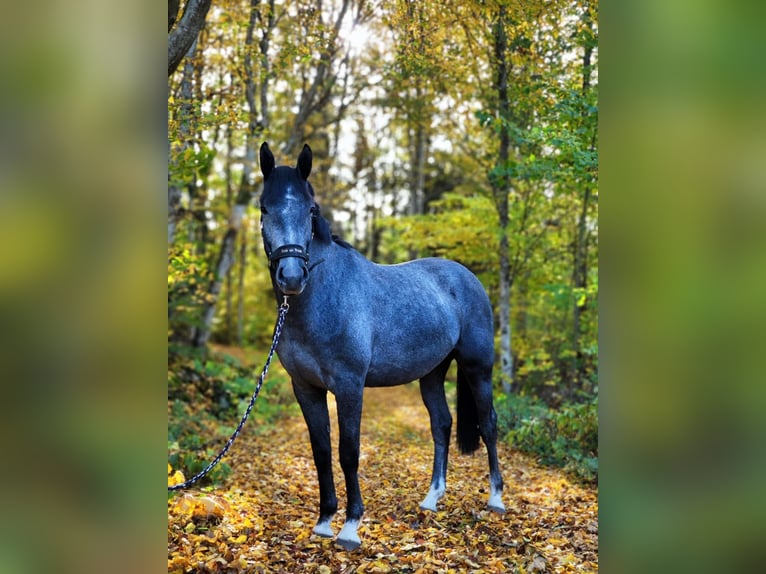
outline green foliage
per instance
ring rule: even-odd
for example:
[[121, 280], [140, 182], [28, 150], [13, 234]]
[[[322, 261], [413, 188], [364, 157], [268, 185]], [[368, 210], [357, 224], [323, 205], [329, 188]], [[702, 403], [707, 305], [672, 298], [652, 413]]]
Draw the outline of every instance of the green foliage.
[[171, 341], [183, 340], [187, 336], [190, 329], [199, 324], [201, 306], [208, 299], [207, 285], [211, 277], [206, 260], [192, 251], [193, 247], [189, 244], [171, 245], [168, 262], [168, 336]]
[[[201, 358], [183, 358], [179, 355], [174, 355], [169, 365], [168, 392], [169, 405], [168, 440], [169, 463], [174, 469], [181, 470], [187, 479], [204, 468], [220, 450], [235, 429], [245, 411], [255, 387], [260, 368], [243, 367], [233, 358], [222, 355], [205, 360]], [[248, 421], [245, 432], [263, 432], [271, 427], [285, 414], [297, 412], [288, 377], [278, 366], [273, 363], [271, 369]], [[204, 480], [202, 484], [216, 483], [225, 479], [232, 470], [223, 460]]]
[[401, 254], [401, 259], [415, 257], [445, 257], [460, 262], [479, 276], [487, 287], [496, 281], [493, 272], [497, 264], [497, 215], [491, 200], [487, 197], [478, 195], [464, 196], [453, 193], [445, 193], [442, 198], [431, 203], [431, 213], [424, 215], [383, 219], [379, 225], [386, 230], [385, 248]]
[[495, 404], [498, 415], [498, 425], [500, 434], [514, 447], [524, 452], [535, 455], [541, 463], [561, 467], [580, 480], [588, 482], [598, 482], [598, 396], [586, 402], [577, 404], [568, 403], [555, 410], [541, 401], [530, 396], [511, 394], [498, 397]]

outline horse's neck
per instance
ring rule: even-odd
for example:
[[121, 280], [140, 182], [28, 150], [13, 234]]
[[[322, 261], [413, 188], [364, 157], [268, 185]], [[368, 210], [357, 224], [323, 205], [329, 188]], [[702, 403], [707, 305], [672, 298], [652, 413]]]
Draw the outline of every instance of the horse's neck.
[[[357, 251], [340, 245], [334, 242], [324, 243], [314, 240], [310, 246], [309, 273], [309, 280], [303, 294], [287, 299], [291, 306], [291, 314], [296, 315], [303, 312], [314, 304], [323, 305], [327, 300], [331, 290], [343, 289], [342, 281], [350, 280], [355, 261], [364, 260]], [[278, 303], [282, 303], [282, 297], [271, 276]]]

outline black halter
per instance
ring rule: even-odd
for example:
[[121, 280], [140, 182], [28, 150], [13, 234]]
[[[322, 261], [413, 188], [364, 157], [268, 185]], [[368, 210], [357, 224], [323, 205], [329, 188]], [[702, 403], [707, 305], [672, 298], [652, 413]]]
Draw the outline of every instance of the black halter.
[[309, 254], [306, 248], [300, 245], [294, 244], [288, 244], [281, 246], [268, 254], [271, 265], [275, 265], [278, 260], [288, 257], [301, 257], [307, 264], [309, 260]]
[[[317, 216], [319, 209], [318, 205], [314, 205], [311, 210], [311, 219], [312, 231], [311, 238], [308, 245], [304, 248], [303, 246], [296, 244], [288, 244], [280, 246], [272, 251], [270, 245], [267, 245], [267, 255], [270, 267], [275, 268], [279, 260], [283, 258], [294, 257], [300, 257], [308, 266], [309, 260], [309, 255], [308, 248], [314, 237]], [[260, 226], [263, 231], [263, 222], [261, 218]], [[309, 269], [311, 269], [323, 260], [321, 260]]]

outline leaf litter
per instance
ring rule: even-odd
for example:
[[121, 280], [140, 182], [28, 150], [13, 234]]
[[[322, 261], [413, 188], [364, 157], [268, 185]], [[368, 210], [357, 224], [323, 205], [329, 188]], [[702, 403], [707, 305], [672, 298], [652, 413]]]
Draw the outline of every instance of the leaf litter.
[[[359, 475], [366, 511], [359, 529], [362, 547], [347, 553], [331, 540], [311, 534], [318, 508], [318, 487], [306, 427], [300, 415], [284, 418], [275, 427], [255, 433], [250, 423], [227, 455], [233, 472], [219, 489], [189, 490], [168, 500], [168, 571], [172, 573], [303, 572], [326, 574], [400, 573], [574, 573], [598, 571], [598, 506], [596, 489], [571, 482], [560, 470], [542, 467], [502, 442], [498, 446], [505, 483], [504, 498], [508, 511], [502, 516], [485, 509], [488, 492], [488, 469], [484, 447], [471, 456], [459, 455], [454, 440], [450, 453], [447, 492], [434, 513], [418, 508], [429, 486], [433, 452], [428, 416], [415, 383], [402, 387], [366, 390], [361, 442]], [[340, 509], [332, 524], [337, 534], [345, 516], [345, 490], [342, 472], [336, 456], [333, 466]], [[337, 449], [337, 422], [334, 402], [330, 401], [333, 443]], [[169, 467], [169, 482], [175, 474]]]

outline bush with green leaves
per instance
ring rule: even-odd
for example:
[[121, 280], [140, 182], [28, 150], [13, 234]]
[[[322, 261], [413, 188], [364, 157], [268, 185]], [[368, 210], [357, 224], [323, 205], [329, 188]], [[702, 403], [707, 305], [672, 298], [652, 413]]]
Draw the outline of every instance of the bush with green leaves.
[[[207, 359], [191, 356], [175, 355], [169, 364], [168, 395], [169, 404], [168, 441], [169, 464], [175, 469], [182, 471], [187, 479], [204, 468], [215, 456], [235, 429], [247, 407], [260, 375], [260, 367], [254, 368], [241, 366], [237, 360], [224, 355], [217, 355]], [[278, 419], [288, 412], [297, 410], [288, 378], [279, 368], [272, 368], [265, 382], [247, 425], [249, 432], [258, 432], [275, 424]], [[202, 482], [203, 485], [219, 482], [226, 478], [232, 469], [223, 460]]]
[[598, 396], [584, 403], [567, 403], [556, 409], [551, 408], [541, 401], [532, 397], [516, 395], [503, 395], [496, 400], [499, 433], [516, 449], [536, 456], [541, 463], [561, 467], [578, 479], [587, 482], [598, 482]]

